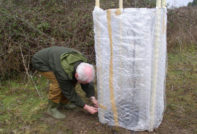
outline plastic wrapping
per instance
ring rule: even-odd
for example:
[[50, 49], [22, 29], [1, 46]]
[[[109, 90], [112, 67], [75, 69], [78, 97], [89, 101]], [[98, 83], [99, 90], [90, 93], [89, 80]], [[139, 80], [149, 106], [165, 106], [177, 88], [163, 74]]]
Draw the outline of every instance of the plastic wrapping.
[[99, 108], [99, 122], [113, 126], [119, 126], [133, 131], [147, 130], [151, 131], [159, 126], [163, 118], [165, 98], [165, 90], [166, 46], [166, 29], [167, 13], [166, 8], [156, 8], [152, 9], [144, 8], [130, 8], [121, 10], [117, 9], [104, 10], [95, 6], [93, 13], [95, 40], [96, 61], [97, 71], [97, 85]]

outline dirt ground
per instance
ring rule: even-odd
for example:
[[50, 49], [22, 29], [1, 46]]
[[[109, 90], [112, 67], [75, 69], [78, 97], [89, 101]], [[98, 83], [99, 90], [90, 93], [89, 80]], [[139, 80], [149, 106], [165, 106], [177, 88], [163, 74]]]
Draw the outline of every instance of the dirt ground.
[[[178, 115], [172, 111], [170, 107], [167, 107], [162, 124], [153, 132], [135, 132], [129, 131], [123, 128], [115, 127], [111, 127], [100, 123], [97, 114], [91, 115], [82, 109], [81, 108], [77, 108], [73, 110], [66, 110], [60, 109], [66, 116], [66, 118], [62, 120], [58, 120], [53, 118], [46, 113], [47, 105], [47, 99], [39, 100], [39, 98], [35, 91], [30, 89], [11, 88], [17, 86], [11, 83], [10, 84], [10, 90], [1, 90], [0, 98], [6, 107], [5, 109], [0, 111], [1, 115], [0, 116], [0, 133], [5, 134], [195, 134], [194, 128], [196, 125], [192, 127], [190, 123], [194, 123], [194, 121], [189, 122], [186, 120], [185, 124], [183, 120], [179, 119]], [[42, 93], [43, 96], [47, 96], [47, 91], [45, 88]], [[195, 118], [195, 115], [187, 115], [186, 118], [190, 117]], [[186, 126], [185, 127], [178, 125], [179, 122]], [[38, 80], [43, 83], [39, 78]], [[43, 84], [46, 85], [47, 81]], [[25, 95], [21, 95], [21, 91], [23, 94]], [[185, 118], [182, 116], [181, 114], [181, 118]]]
[[[193, 132], [187, 129], [181, 128], [177, 128], [173, 123], [168, 121], [164, 119], [162, 123], [158, 129], [154, 130], [154, 132], [137, 132], [129, 131], [125, 129], [122, 128], [112, 127], [99, 123], [97, 115], [91, 115], [82, 110], [78, 108], [77, 109], [70, 111], [72, 110], [67, 110], [61, 111], [65, 113], [66, 117], [66, 119], [62, 120], [58, 120], [53, 118], [49, 116], [45, 113], [43, 113], [43, 117], [42, 117], [37, 121], [36, 122], [34, 127], [32, 128], [36, 128], [40, 123], [42, 124], [46, 124], [47, 126], [47, 133], [50, 134], [99, 134], [192, 134]], [[31, 133], [42, 133], [40, 128], [39, 130], [31, 130]], [[26, 131], [24, 128], [24, 132], [28, 132], [26, 128]]]

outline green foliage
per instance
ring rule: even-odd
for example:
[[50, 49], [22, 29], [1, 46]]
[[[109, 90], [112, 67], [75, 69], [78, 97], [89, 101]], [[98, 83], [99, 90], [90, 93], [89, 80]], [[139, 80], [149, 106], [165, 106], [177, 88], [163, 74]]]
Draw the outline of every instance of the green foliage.
[[21, 79], [9, 81], [5, 81], [1, 83], [0, 98], [0, 121], [2, 132], [7, 133], [13, 133], [13, 130], [18, 131], [20, 127], [20, 134], [23, 130], [21, 129], [22, 127], [23, 126], [32, 124], [35, 121], [39, 119], [42, 115], [43, 110], [45, 110], [47, 103], [47, 98], [42, 96], [47, 96], [46, 95], [46, 87], [47, 83], [46, 79], [35, 77], [34, 78], [34, 79], [39, 86], [37, 87], [39, 92], [41, 93], [42, 97], [41, 99], [35, 91], [35, 85], [31, 83], [23, 83]]
[[197, 0], [193, 0], [193, 2], [191, 2], [187, 5], [190, 6], [196, 6], [197, 4]]
[[50, 24], [46, 22], [42, 22], [42, 23], [37, 25], [37, 29], [38, 29], [43, 32], [44, 32], [50, 29]]

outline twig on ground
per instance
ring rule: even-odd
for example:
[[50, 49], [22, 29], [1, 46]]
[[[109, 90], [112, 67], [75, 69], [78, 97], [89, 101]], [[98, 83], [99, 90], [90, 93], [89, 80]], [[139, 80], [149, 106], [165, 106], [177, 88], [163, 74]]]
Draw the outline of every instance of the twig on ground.
[[34, 81], [33, 80], [32, 76], [30, 75], [27, 67], [26, 66], [24, 56], [22, 51], [21, 44], [19, 48], [20, 48], [20, 50], [22, 59], [25, 70], [26, 74], [28, 78], [28, 84], [29, 82], [29, 77], [34, 86], [37, 92], [39, 97], [42, 98], [38, 89]]

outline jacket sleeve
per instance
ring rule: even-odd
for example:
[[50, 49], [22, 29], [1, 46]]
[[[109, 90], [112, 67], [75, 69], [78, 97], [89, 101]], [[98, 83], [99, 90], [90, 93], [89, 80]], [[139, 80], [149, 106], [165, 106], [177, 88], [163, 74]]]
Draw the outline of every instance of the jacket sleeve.
[[88, 83], [90, 84], [81, 84], [81, 86], [82, 90], [86, 93], [86, 97], [89, 97], [87, 98], [94, 96], [95, 96], [94, 84], [92, 83]]
[[79, 97], [75, 90], [75, 83], [72, 82], [74, 81], [68, 80], [58, 80], [60, 87], [64, 96], [70, 101], [80, 107], [83, 108], [85, 104], [81, 98], [80, 95]]

